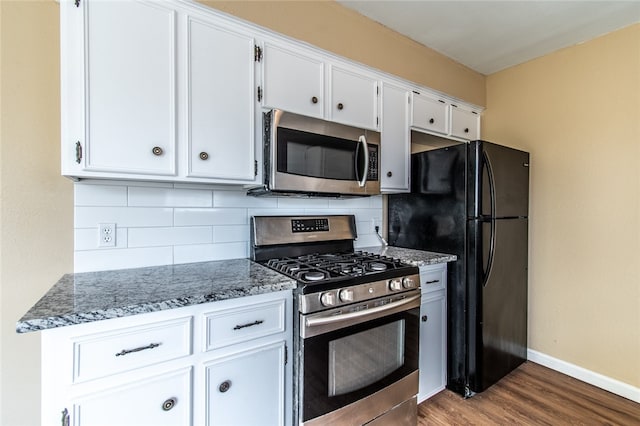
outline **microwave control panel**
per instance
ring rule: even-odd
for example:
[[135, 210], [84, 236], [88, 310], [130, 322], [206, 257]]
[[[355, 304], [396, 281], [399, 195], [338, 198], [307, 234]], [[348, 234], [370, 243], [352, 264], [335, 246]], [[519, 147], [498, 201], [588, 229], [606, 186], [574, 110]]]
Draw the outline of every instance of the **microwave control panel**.
[[378, 150], [374, 148], [370, 147], [369, 150], [369, 159], [367, 179], [370, 180], [378, 180]]

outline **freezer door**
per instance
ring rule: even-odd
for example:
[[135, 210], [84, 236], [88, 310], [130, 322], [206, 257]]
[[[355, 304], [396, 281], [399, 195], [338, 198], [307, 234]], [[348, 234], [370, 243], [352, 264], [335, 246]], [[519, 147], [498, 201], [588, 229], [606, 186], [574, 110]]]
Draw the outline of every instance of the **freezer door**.
[[469, 234], [470, 238], [468, 263], [469, 319], [469, 350], [468, 354], [469, 386], [472, 391], [481, 392], [496, 382], [526, 360], [527, 348], [527, 311], [528, 219], [469, 220]]
[[496, 218], [515, 217], [528, 217], [529, 179], [529, 153], [484, 141], [475, 141], [469, 144], [469, 183], [469, 192], [468, 215], [472, 217], [492, 217]]

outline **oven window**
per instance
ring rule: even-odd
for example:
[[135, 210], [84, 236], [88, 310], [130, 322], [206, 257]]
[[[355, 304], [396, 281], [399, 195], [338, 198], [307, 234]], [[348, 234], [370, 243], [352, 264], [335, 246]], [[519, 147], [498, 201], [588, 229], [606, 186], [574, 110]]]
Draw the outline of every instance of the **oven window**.
[[404, 338], [405, 320], [400, 320], [329, 342], [328, 396], [331, 397], [351, 392], [365, 387], [378, 381], [404, 365]]

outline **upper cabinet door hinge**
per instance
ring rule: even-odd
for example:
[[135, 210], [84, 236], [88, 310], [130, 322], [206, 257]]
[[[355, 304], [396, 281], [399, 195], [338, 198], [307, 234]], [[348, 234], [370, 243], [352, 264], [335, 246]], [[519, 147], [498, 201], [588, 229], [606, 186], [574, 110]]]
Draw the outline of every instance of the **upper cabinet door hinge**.
[[254, 176], [257, 176], [258, 174], [258, 164], [257, 160], [254, 160]]
[[80, 164], [82, 159], [82, 146], [80, 142], [81, 141], [77, 141], [75, 145], [75, 160], [77, 164]]
[[376, 96], [379, 96], [380, 92], [379, 86], [377, 84], [376, 86]]
[[261, 102], [263, 94], [262, 91], [261, 86], [258, 86], [257, 91], [257, 98], [258, 102]]
[[285, 344], [285, 358], [284, 360], [285, 366], [288, 362], [288, 345]]
[[262, 49], [260, 46], [256, 45], [254, 45], [254, 61], [257, 62], [261, 62], [262, 58]]

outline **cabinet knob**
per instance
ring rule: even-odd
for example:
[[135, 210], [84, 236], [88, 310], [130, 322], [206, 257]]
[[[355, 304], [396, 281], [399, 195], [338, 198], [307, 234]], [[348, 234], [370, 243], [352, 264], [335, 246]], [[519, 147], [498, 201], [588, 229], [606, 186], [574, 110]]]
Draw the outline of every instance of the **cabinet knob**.
[[231, 385], [231, 381], [227, 380], [226, 380], [219, 385], [219, 390], [221, 393], [225, 393], [226, 392], [230, 389]]
[[208, 153], [204, 152], [200, 152], [199, 157], [202, 160], [207, 160], [209, 157]]
[[428, 318], [428, 316], [427, 315], [423, 315], [421, 318], [422, 322], [427, 322]]
[[344, 106], [342, 103], [338, 103], [337, 105], [337, 109], [339, 110], [343, 110]]
[[152, 153], [157, 156], [161, 156], [163, 153], [163, 149], [160, 147], [156, 146], [152, 148]]
[[434, 124], [435, 123], [435, 119], [434, 118], [430, 118], [429, 122], [430, 124]]
[[465, 128], [464, 131], [465, 133], [469, 133], [469, 128]]
[[162, 405], [162, 409], [165, 411], [168, 411], [172, 409], [177, 403], [177, 398], [173, 397], [164, 401]]
[[392, 177], [392, 172], [390, 171], [387, 172], [387, 177]]
[[311, 98], [311, 102], [314, 104], [317, 104], [318, 102], [318, 98], [314, 96]]

